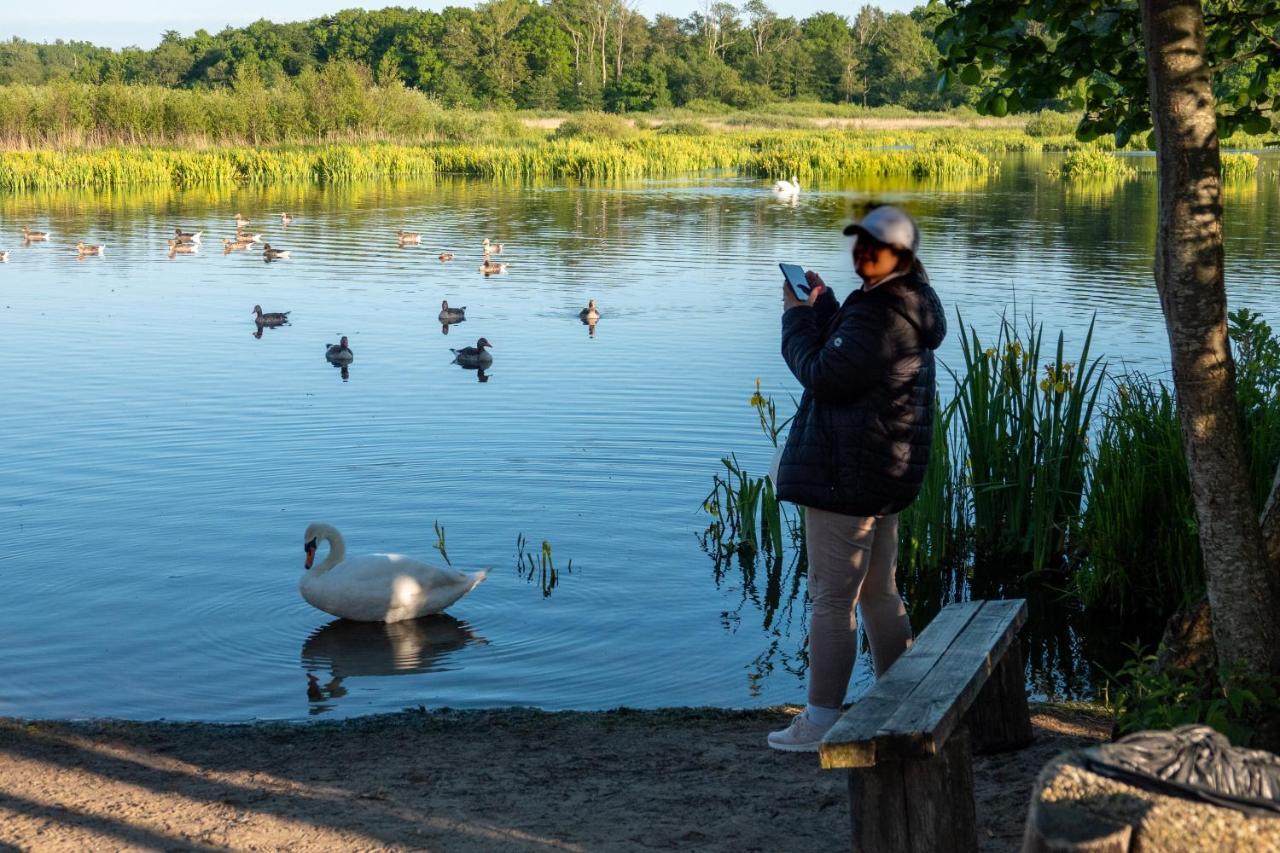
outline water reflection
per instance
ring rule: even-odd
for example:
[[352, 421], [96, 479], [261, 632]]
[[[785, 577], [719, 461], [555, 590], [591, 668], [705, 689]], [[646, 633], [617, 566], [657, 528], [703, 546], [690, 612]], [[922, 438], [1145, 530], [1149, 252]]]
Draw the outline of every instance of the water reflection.
[[[397, 676], [441, 671], [450, 656], [472, 643], [486, 644], [465, 622], [445, 613], [418, 619], [392, 623], [364, 622], [337, 619], [319, 628], [306, 639], [301, 650], [301, 664], [308, 677], [307, 698], [315, 704], [342, 698], [348, 692], [344, 682], [347, 678]], [[317, 677], [316, 673], [327, 674], [327, 678]]]

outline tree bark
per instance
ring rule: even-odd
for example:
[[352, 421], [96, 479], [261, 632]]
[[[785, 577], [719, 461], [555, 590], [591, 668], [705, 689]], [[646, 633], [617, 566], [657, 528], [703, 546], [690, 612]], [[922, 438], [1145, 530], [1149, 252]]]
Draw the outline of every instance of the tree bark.
[[1159, 200], [1155, 276], [1168, 331], [1184, 451], [1187, 459], [1203, 554], [1215, 644], [1221, 663], [1243, 662], [1251, 672], [1280, 671], [1277, 637], [1277, 572], [1265, 560], [1258, 516], [1248, 488], [1247, 466], [1236, 402], [1235, 371], [1226, 328], [1220, 163], [1210, 68], [1206, 60], [1203, 14], [1199, 0], [1141, 0], [1141, 12], [1157, 153]]
[[[1280, 572], [1280, 467], [1278, 467], [1269, 498], [1264, 506], [1261, 518], [1261, 524], [1267, 558], [1274, 567], [1276, 572]], [[1280, 636], [1280, 627], [1277, 627], [1277, 636]], [[1280, 620], [1280, 613], [1276, 616]]]

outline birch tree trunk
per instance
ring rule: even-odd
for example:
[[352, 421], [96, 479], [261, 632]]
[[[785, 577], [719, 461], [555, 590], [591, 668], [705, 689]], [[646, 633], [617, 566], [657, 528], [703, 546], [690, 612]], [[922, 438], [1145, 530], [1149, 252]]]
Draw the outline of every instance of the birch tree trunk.
[[1227, 334], [1223, 258], [1220, 162], [1210, 68], [1206, 60], [1203, 14], [1199, 0], [1141, 0], [1141, 9], [1157, 155], [1159, 198], [1155, 276], [1168, 331], [1184, 451], [1187, 459], [1203, 554], [1216, 650], [1221, 663], [1242, 662], [1253, 672], [1280, 671], [1277, 607], [1278, 566], [1265, 560], [1258, 514], [1246, 485], [1249, 480], [1236, 401], [1235, 370]]

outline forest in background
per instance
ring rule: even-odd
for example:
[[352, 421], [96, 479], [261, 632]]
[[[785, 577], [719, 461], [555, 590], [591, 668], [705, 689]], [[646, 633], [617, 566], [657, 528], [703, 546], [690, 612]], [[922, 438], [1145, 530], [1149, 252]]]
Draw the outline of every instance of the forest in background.
[[49, 84], [64, 81], [91, 84], [138, 84], [181, 89], [314, 87], [326, 67], [340, 63], [379, 87], [398, 84], [425, 93], [446, 106], [489, 109], [648, 111], [708, 103], [754, 109], [779, 101], [809, 101], [936, 110], [967, 104], [971, 88], [958, 84], [940, 93], [936, 84], [939, 52], [932, 35], [935, 25], [949, 12], [936, 2], [904, 14], [864, 5], [852, 18], [826, 11], [801, 19], [780, 15], [763, 0], [750, 0], [740, 6], [707, 1], [686, 17], [640, 15], [629, 0], [490, 0], [471, 7], [451, 6], [440, 12], [397, 7], [371, 11], [349, 9], [303, 22], [279, 23], [264, 20], [212, 34], [200, 29], [188, 37], [169, 30], [155, 48], [110, 49], [83, 42], [36, 43], [15, 38], [0, 43], [0, 86]]

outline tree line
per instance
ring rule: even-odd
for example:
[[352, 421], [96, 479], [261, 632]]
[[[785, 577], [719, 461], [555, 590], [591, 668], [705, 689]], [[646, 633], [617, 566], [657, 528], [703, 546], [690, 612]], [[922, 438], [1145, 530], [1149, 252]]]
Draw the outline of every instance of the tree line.
[[188, 37], [169, 30], [154, 49], [111, 49], [84, 42], [35, 43], [16, 38], [0, 43], [0, 85], [59, 82], [143, 84], [192, 89], [216, 89], [251, 84], [274, 87], [314, 75], [333, 63], [358, 64], [377, 85], [401, 84], [433, 96], [451, 107], [643, 111], [710, 101], [748, 109], [782, 99], [939, 109], [965, 103], [970, 93], [964, 85], [939, 93], [936, 83], [940, 56], [933, 29], [948, 13], [936, 3], [904, 15], [864, 5], [852, 19], [825, 11], [801, 19], [777, 14], [764, 0], [749, 0], [740, 6], [708, 0], [685, 18], [658, 14], [651, 20], [634, 10], [634, 0], [489, 0], [472, 7], [452, 6], [440, 12], [392, 7], [374, 11], [348, 10], [302, 22], [276, 23], [265, 20], [213, 34], [201, 29]]

